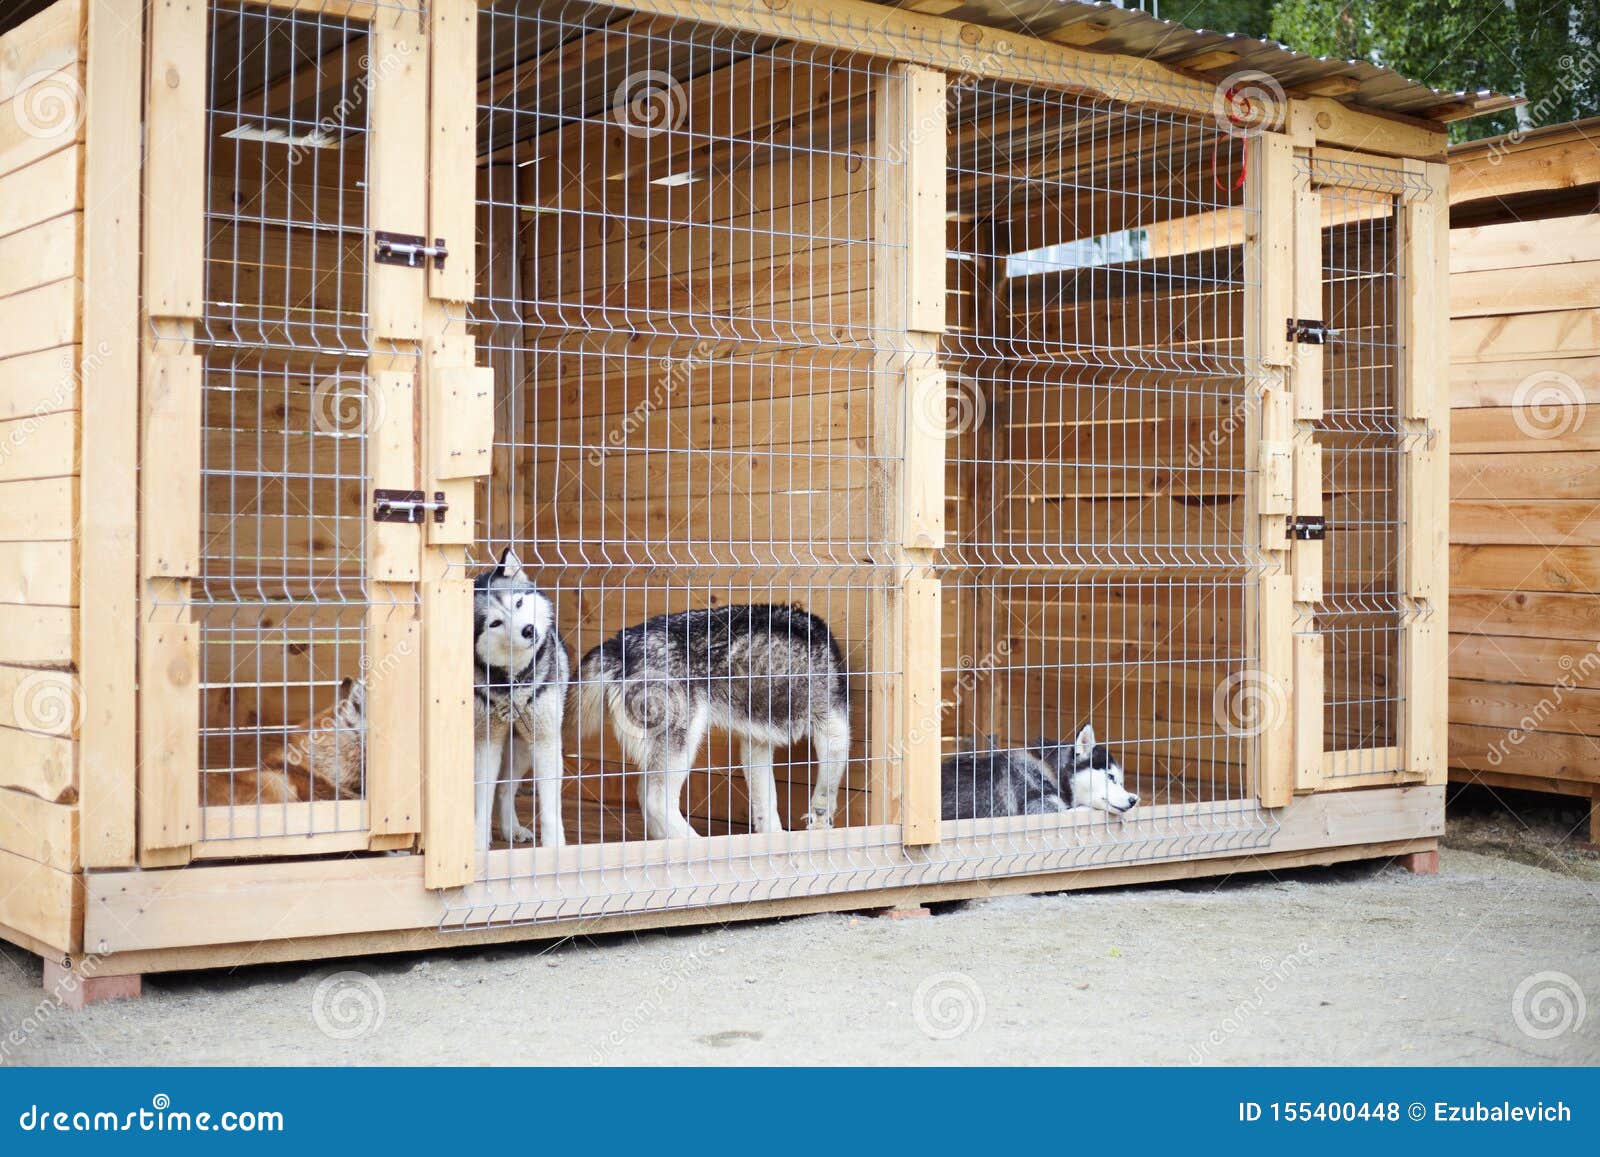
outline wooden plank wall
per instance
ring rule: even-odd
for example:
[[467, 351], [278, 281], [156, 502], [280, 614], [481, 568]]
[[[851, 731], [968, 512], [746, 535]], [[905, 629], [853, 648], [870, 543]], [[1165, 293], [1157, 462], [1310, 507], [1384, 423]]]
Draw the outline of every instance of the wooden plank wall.
[[77, 539], [79, 478], [85, 62], [82, 0], [61, 0], [0, 38], [0, 198], [0, 923], [54, 947], [73, 948], [73, 874], [78, 868], [78, 730], [82, 704], [77, 664]]
[[[1600, 214], [1457, 228], [1451, 232], [1451, 658], [1449, 751], [1453, 778], [1600, 797], [1600, 518]], [[1591, 152], [1588, 178], [1597, 177]]]

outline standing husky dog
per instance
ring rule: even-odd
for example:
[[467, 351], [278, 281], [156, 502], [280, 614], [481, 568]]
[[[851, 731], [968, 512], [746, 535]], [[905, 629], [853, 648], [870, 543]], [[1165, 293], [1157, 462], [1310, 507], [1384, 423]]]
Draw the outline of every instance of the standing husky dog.
[[851, 743], [847, 679], [841, 650], [823, 620], [796, 606], [735, 605], [661, 615], [627, 628], [585, 654], [578, 670], [580, 724], [585, 735], [599, 733], [608, 714], [625, 754], [638, 771], [638, 797], [647, 839], [697, 836], [681, 810], [682, 793], [703, 738], [710, 726], [724, 729], [740, 739], [753, 831], [780, 832], [773, 767], [774, 749], [810, 737], [820, 771], [805, 820], [810, 828], [831, 828], [838, 789], [846, 767]]
[[1097, 744], [1092, 726], [1084, 725], [1071, 745], [1044, 738], [1034, 740], [1027, 749], [998, 749], [991, 738], [986, 749], [958, 752], [941, 763], [943, 820], [1058, 813], [1081, 807], [1121, 814], [1138, 805], [1138, 796], [1124, 790], [1124, 771], [1104, 744]]
[[1090, 808], [1121, 815], [1139, 804], [1139, 796], [1124, 790], [1125, 772], [1104, 743], [1098, 743], [1091, 725], [1084, 725], [1072, 744], [1061, 744], [1053, 739], [1036, 738], [1030, 745], [1031, 750], [1057, 777], [1062, 795], [1070, 806]]
[[561, 797], [563, 770], [561, 734], [569, 676], [569, 662], [565, 646], [555, 628], [553, 603], [532, 585], [513, 551], [507, 547], [495, 569], [478, 574], [474, 581], [475, 721], [476, 741], [475, 760], [477, 847], [486, 850], [491, 840], [491, 807], [498, 782], [497, 830], [510, 842], [534, 842], [534, 831], [520, 824], [514, 807], [519, 775], [499, 779], [506, 741], [514, 734], [530, 748], [541, 842], [548, 848], [565, 844]]

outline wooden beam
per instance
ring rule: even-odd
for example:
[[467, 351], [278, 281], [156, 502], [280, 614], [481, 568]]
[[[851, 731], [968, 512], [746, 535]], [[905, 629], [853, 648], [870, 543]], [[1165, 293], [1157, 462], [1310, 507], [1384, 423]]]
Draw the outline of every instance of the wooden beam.
[[78, 626], [97, 642], [79, 658], [82, 705], [79, 759], [82, 860], [87, 867], [130, 867], [135, 860], [136, 722], [137, 524], [138, 392], [130, 386], [140, 374], [140, 322], [138, 269], [140, 256], [140, 187], [130, 176], [140, 167], [144, 7], [140, 0], [103, 0], [88, 6], [83, 189], [85, 201], [81, 394], [82, 520], [78, 566], [86, 592]]

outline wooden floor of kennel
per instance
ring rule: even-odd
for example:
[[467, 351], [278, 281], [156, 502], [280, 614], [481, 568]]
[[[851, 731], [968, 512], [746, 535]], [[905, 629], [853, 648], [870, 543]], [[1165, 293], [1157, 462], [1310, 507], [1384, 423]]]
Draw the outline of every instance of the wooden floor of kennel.
[[[1426, 870], [1444, 822], [1444, 436], [1411, 449], [1405, 506], [1415, 528], [1406, 556], [1406, 588], [1418, 607], [1401, 673], [1412, 707], [1392, 772], [1355, 776], [1323, 742], [1318, 652], [1288, 629], [1295, 602], [1315, 600], [1322, 565], [1315, 551], [1287, 548], [1285, 518], [1316, 513], [1324, 497], [1295, 431], [1321, 387], [1319, 359], [1285, 337], [1289, 321], [1321, 315], [1321, 285], [1294, 265], [1299, 225], [1316, 241], [1319, 217], [1294, 204], [1294, 159], [1318, 157], [1425, 180], [1437, 194], [1404, 202], [1408, 417], [1422, 424], [1434, 415], [1445, 368], [1444, 123], [1497, 106], [1491, 98], [1446, 96], [1408, 116], [1344, 102], [1364, 81], [1321, 76], [1289, 91], [1283, 122], [1253, 141], [1250, 176], [1263, 204], [1259, 234], [1236, 237], [1262, 286], [1248, 325], [1268, 389], [1257, 501], [1270, 563], [1259, 598], [1281, 612], [1284, 629], [1261, 639], [1261, 667], [1298, 695], [1260, 740], [1259, 793], [1277, 828], [1259, 850], [1001, 879], [930, 878], [908, 889], [889, 872], [869, 890], [446, 932], [447, 889], [472, 886], [471, 795], [445, 775], [472, 745], [468, 635], [429, 626], [470, 620], [465, 582], [440, 578], [470, 540], [475, 472], [459, 463], [487, 455], [482, 376], [466, 343], [446, 335], [446, 307], [474, 295], [471, 245], [462, 245], [442, 271], [370, 266], [372, 332], [397, 352], [372, 356], [375, 378], [415, 401], [421, 437], [384, 446], [384, 466], [451, 497], [448, 523], [384, 529], [372, 575], [421, 609], [372, 622], [376, 647], [411, 663], [372, 706], [366, 831], [307, 837], [267, 829], [226, 849], [234, 862], [209, 864], [198, 792], [196, 627], [178, 610], [198, 553], [197, 359], [189, 348], [203, 298], [205, 5], [198, 0], [60, 0], [5, 35], [0, 107], [0, 422], [37, 426], [0, 464], [0, 713], [0, 797], [0, 935], [86, 982], [143, 972], [895, 905], [1006, 892], [1084, 888], [1399, 856]], [[983, 73], [1207, 116], [1238, 53], [1190, 51], [1171, 64], [1092, 50], [1115, 33], [1087, 8], [1042, 40], [986, 24], [985, 5], [940, 1], [893, 9], [851, 0], [797, 0], [755, 7], [709, 0], [627, 0], [619, 7], [888, 57], [926, 70]], [[372, 222], [422, 236], [474, 235], [475, 6], [468, 0], [373, 5], [354, 0], [266, 0], [270, 7], [373, 17], [373, 34], [406, 59], [371, 83]], [[908, 446], [902, 491], [932, 537], [908, 537], [898, 636], [909, 673], [902, 712], [938, 699], [938, 598], [922, 568], [939, 524], [941, 458]], [[910, 745], [903, 798], [881, 801], [883, 825], [840, 830], [832, 838], [903, 843], [907, 865], [938, 838], [939, 744]], [[60, 73], [76, 84], [83, 115], [55, 137], [12, 132], [20, 79]], [[913, 202], [890, 209], [907, 216], [918, 280], [944, 266], [944, 221]], [[51, 728], [16, 716], [20, 687], [44, 673], [64, 687], [72, 708]], [[749, 857], [784, 859], [823, 833], [744, 838]], [[904, 325], [936, 332], [944, 307], [936, 297]], [[419, 124], [428, 126], [428, 164], [417, 162]]]

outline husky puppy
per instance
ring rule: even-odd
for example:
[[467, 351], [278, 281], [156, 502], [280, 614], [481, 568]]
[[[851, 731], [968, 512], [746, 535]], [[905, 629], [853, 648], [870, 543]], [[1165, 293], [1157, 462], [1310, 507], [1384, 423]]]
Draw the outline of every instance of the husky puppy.
[[561, 797], [563, 772], [561, 734], [570, 669], [566, 648], [556, 629], [553, 602], [533, 586], [513, 551], [507, 547], [496, 566], [474, 578], [475, 728], [476, 838], [478, 850], [487, 850], [491, 840], [491, 808], [498, 785], [497, 829], [510, 842], [534, 843], [534, 832], [519, 822], [514, 806], [520, 775], [499, 779], [506, 743], [513, 734], [529, 746], [541, 845], [551, 848], [565, 844]]
[[1062, 744], [1055, 740], [1040, 738], [1030, 744], [1031, 751], [1057, 776], [1061, 794], [1072, 807], [1085, 807], [1121, 815], [1139, 804], [1139, 796], [1124, 789], [1125, 774], [1121, 765], [1110, 753], [1106, 745], [1097, 742], [1092, 725], [1085, 725], [1071, 744]]
[[1018, 815], [1037, 815], [1069, 811], [1070, 806], [1061, 794], [1057, 777], [1034, 753], [1025, 750], [997, 748], [992, 737], [983, 748], [962, 751], [945, 758], [941, 766], [942, 794], [942, 819], [949, 820]]
[[207, 772], [203, 777], [202, 803], [206, 806], [230, 806], [361, 798], [366, 731], [364, 683], [347, 677], [341, 683], [337, 701], [311, 721], [296, 728], [292, 736], [270, 748], [257, 770], [234, 773]]
[[838, 790], [847, 762], [851, 743], [847, 679], [842, 652], [824, 621], [796, 606], [734, 605], [660, 615], [625, 629], [586, 653], [579, 666], [577, 689], [581, 730], [586, 734], [600, 733], [608, 716], [625, 755], [638, 771], [638, 797], [647, 839], [697, 836], [682, 812], [682, 793], [697, 753], [709, 727], [723, 728], [740, 740], [753, 831], [780, 832], [773, 767], [774, 749], [810, 737], [820, 770], [805, 821], [809, 828], [831, 828]]

